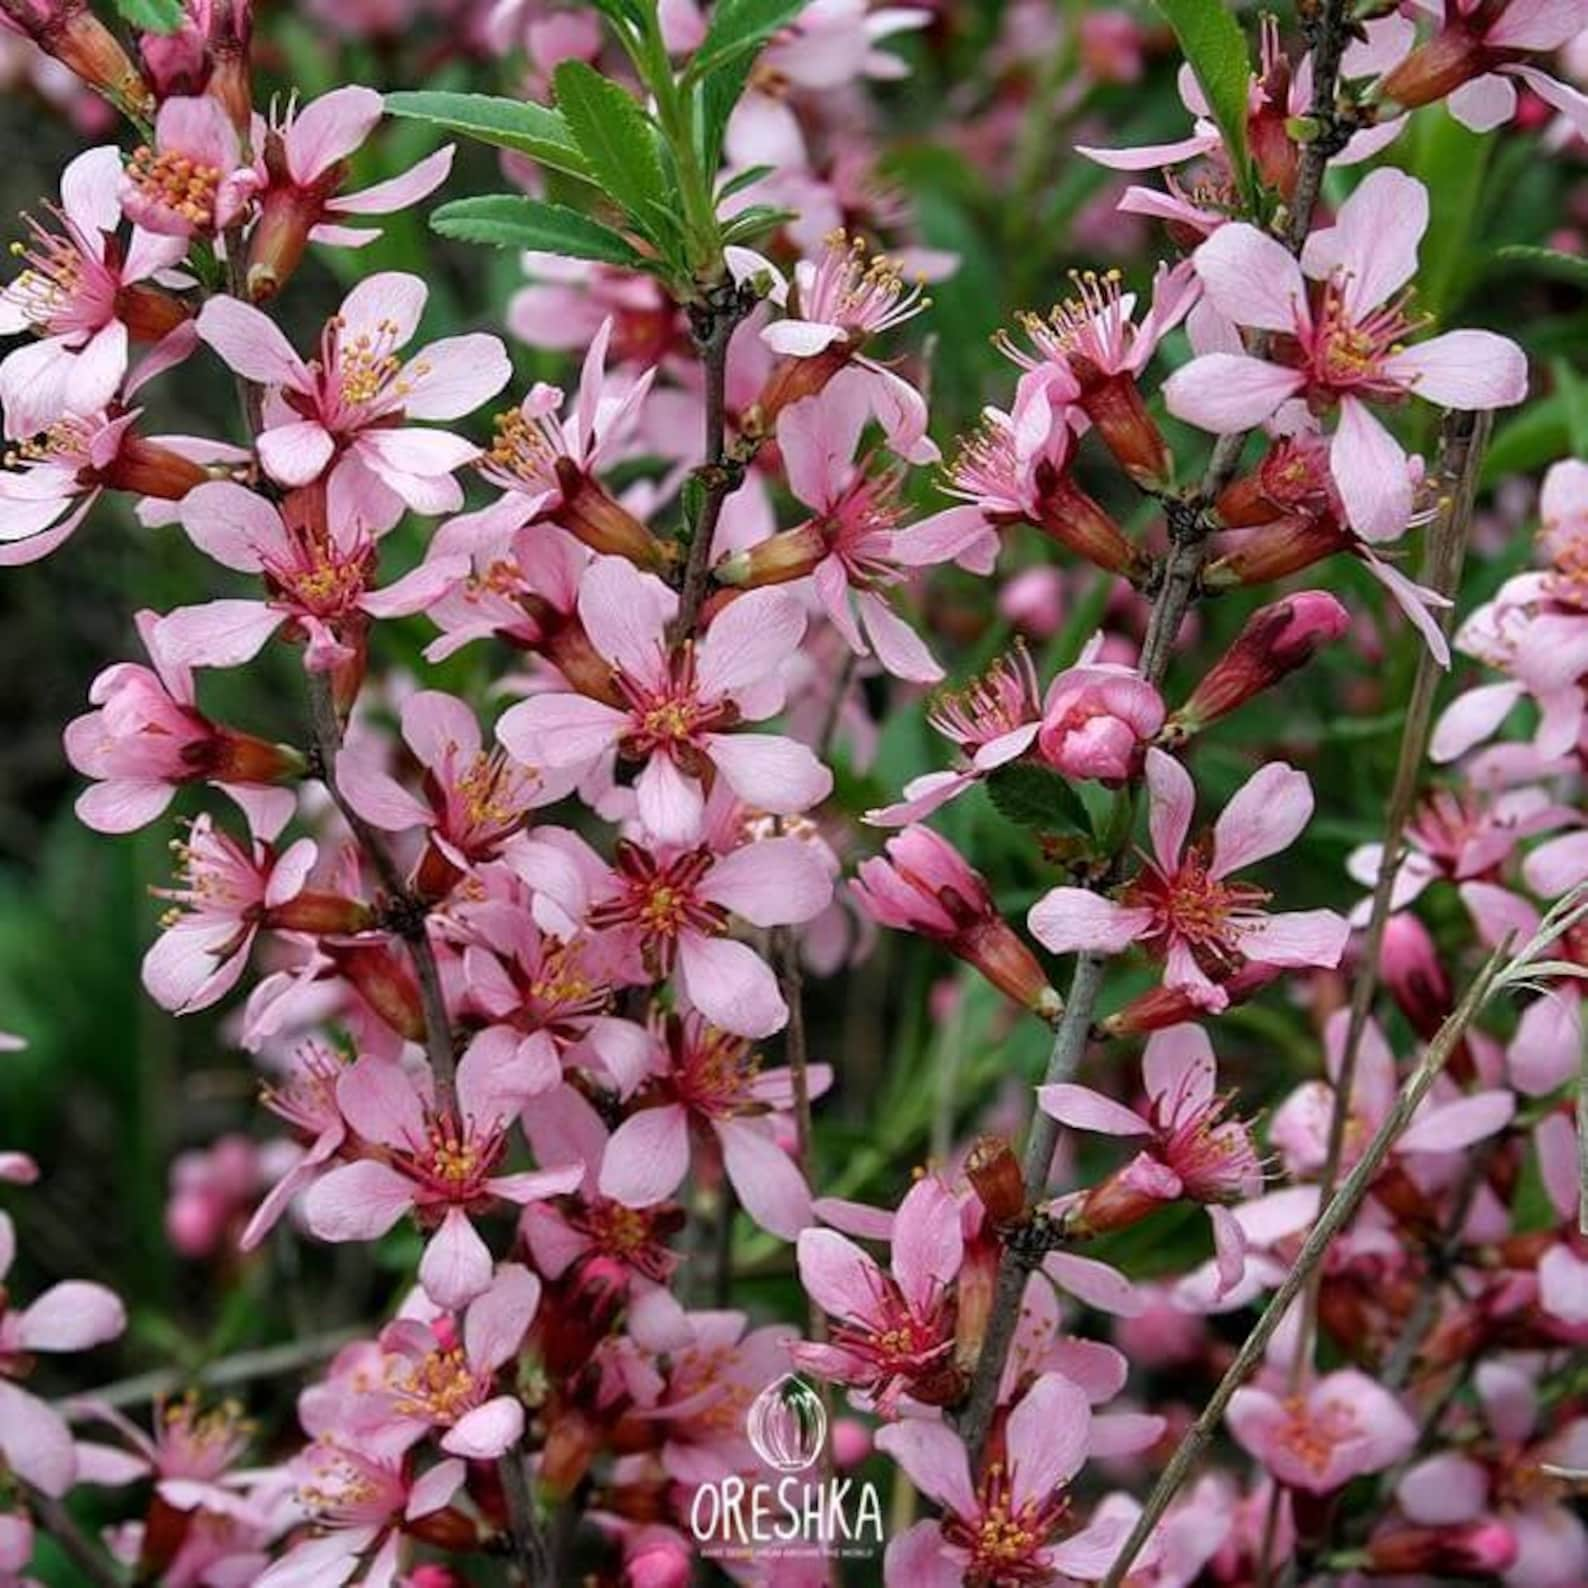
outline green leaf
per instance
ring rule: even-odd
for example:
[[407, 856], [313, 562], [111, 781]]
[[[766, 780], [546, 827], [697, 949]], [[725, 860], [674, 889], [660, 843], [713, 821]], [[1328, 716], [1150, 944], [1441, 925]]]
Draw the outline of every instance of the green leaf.
[[1588, 456], [1588, 380], [1578, 373], [1563, 357], [1551, 361], [1551, 372], [1562, 402], [1571, 442], [1571, 452], [1578, 457]]
[[1064, 778], [1050, 769], [1031, 763], [1016, 762], [1000, 767], [987, 780], [988, 792], [994, 806], [1007, 820], [1044, 834], [1076, 830], [1089, 833], [1091, 825], [1088, 811], [1080, 797]]
[[594, 180], [589, 165], [572, 136], [562, 116], [551, 107], [490, 96], [455, 92], [408, 91], [391, 93], [385, 96], [385, 107], [392, 115], [424, 121], [485, 143], [528, 155], [543, 164], [588, 182]]
[[804, 7], [806, 0], [724, 0], [713, 9], [709, 31], [685, 68], [685, 82], [699, 81], [759, 49], [776, 31], [794, 18]]
[[558, 106], [596, 181], [647, 238], [665, 234], [665, 223], [658, 215], [658, 206], [666, 206], [668, 194], [656, 134], [646, 114], [627, 91], [580, 60], [566, 60], [556, 68], [553, 79]]
[[1495, 139], [1471, 132], [1454, 119], [1441, 104], [1418, 111], [1413, 122], [1413, 137], [1406, 143], [1411, 156], [1408, 170], [1427, 187], [1430, 206], [1429, 226], [1419, 250], [1420, 264], [1417, 280], [1418, 306], [1443, 321], [1464, 297], [1472, 283], [1481, 250], [1472, 247], [1484, 194], [1485, 178]]
[[116, 0], [116, 8], [121, 17], [131, 26], [142, 31], [164, 34], [175, 33], [183, 24], [186, 15], [179, 0]]
[[1493, 256], [1496, 261], [1519, 266], [1531, 273], [1588, 289], [1588, 259], [1542, 247], [1519, 245], [1512, 245], [1498, 249]]
[[1485, 485], [1491, 485], [1514, 474], [1534, 472], [1570, 451], [1568, 421], [1562, 396], [1555, 394], [1526, 406], [1520, 413], [1497, 426], [1495, 436], [1484, 458], [1482, 480]]
[[1154, 0], [1158, 9], [1170, 24], [1200, 86], [1221, 135], [1244, 201], [1250, 209], [1256, 195], [1247, 146], [1247, 113], [1252, 68], [1244, 33], [1223, 0]]
[[517, 195], [501, 194], [462, 199], [441, 206], [430, 216], [433, 229], [443, 236], [485, 245], [551, 252], [636, 269], [653, 269], [653, 264], [616, 231], [575, 210]]
[[739, 212], [724, 226], [722, 236], [725, 243], [740, 243], [748, 239], [765, 233], [795, 218], [795, 212], [775, 205], [753, 205]]
[[717, 193], [718, 203], [739, 193], [773, 173], [774, 167], [767, 165], [755, 165], [741, 171], [720, 187]]

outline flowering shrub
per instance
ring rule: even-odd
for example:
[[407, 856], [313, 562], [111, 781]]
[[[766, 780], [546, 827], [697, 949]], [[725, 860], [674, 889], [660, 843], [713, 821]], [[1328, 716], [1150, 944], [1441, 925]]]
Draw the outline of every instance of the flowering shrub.
[[[28, 194], [0, 307], [0, 551], [15, 619], [18, 748], [46, 731], [5, 822], [15, 889], [0, 892], [0, 1120], [0, 1581], [186, 1588], [739, 1583], [1200, 1588], [1370, 1582], [1588, 1585], [1588, 1249], [1582, 1111], [1588, 572], [1588, 392], [1580, 369], [1588, 0], [1298, 6], [1250, 18], [1211, 0], [1117, 9], [943, 0], [310, 0], [253, 11], [245, 0], [0, 0], [16, 181], [35, 179], [24, 118], [57, 166]], [[89, 709], [55, 710], [58, 675]]]

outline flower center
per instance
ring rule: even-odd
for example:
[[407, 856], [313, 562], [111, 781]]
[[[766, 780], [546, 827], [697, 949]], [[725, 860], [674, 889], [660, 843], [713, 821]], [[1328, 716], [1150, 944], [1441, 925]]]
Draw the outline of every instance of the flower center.
[[196, 160], [179, 150], [156, 151], [143, 144], [135, 149], [126, 170], [126, 177], [146, 200], [169, 210], [198, 230], [209, 230], [214, 224], [216, 194], [223, 174], [219, 168]]

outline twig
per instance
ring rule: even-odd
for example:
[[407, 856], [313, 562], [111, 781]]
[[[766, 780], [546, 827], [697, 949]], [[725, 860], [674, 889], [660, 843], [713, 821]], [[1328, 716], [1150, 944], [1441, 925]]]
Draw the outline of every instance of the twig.
[[455, 1058], [453, 1036], [438, 970], [429, 937], [424, 908], [411, 896], [405, 879], [384, 838], [353, 809], [338, 786], [334, 765], [343, 740], [329, 673], [315, 672], [308, 674], [311, 725], [320, 779], [365, 855], [370, 859], [399, 916], [398, 929], [410, 953], [419, 987], [424, 1016], [426, 1051], [435, 1081], [437, 1098], [446, 1107], [455, 1097]]
[[711, 551], [725, 501], [741, 483], [742, 465], [726, 457], [726, 363], [733, 333], [751, 306], [737, 287], [726, 285], [712, 289], [704, 305], [691, 306], [692, 330], [705, 375], [705, 433], [704, 462], [697, 474], [704, 491], [700, 511], [692, 530], [673, 633], [675, 641], [692, 636], [709, 586]]
[[[1402, 731], [1397, 767], [1384, 828], [1382, 849], [1369, 920], [1359, 954], [1343, 1048], [1334, 1087], [1334, 1103], [1324, 1165], [1320, 1177], [1321, 1201], [1328, 1201], [1338, 1181], [1350, 1113], [1350, 1101], [1361, 1044], [1378, 984], [1379, 961], [1405, 842], [1405, 832], [1418, 791], [1441, 670], [1426, 646], [1420, 655]], [[1481, 462], [1492, 420], [1487, 413], [1453, 413], [1446, 418], [1441, 451], [1444, 477], [1452, 489], [1430, 532], [1426, 562], [1428, 582], [1442, 595], [1452, 595], [1458, 583], [1470, 527]], [[1311, 1356], [1319, 1283], [1316, 1277], [1309, 1291], [1292, 1374], [1293, 1386]]]
[[120, 1408], [142, 1404], [191, 1387], [218, 1388], [286, 1374], [333, 1356], [343, 1345], [360, 1336], [361, 1330], [344, 1328], [276, 1346], [243, 1352], [218, 1359], [190, 1371], [162, 1369], [121, 1380], [65, 1399], [60, 1405], [67, 1408], [89, 1401]]
[[1102, 1582], [1101, 1588], [1119, 1588], [1135, 1559], [1178, 1492], [1223, 1417], [1233, 1395], [1262, 1359], [1269, 1342], [1315, 1271], [1339, 1230], [1354, 1216], [1383, 1163], [1499, 980], [1510, 947], [1508, 939], [1487, 958], [1461, 1001], [1442, 1024], [1369, 1145], [1340, 1188], [1321, 1213], [1288, 1275], [1272, 1298], [1198, 1418], [1181, 1441], [1153, 1489], [1135, 1525]]
[[54, 1540], [82, 1576], [83, 1582], [95, 1588], [125, 1588], [125, 1580], [103, 1551], [95, 1546], [83, 1532], [65, 1505], [59, 1500], [29, 1486], [25, 1488], [29, 1510], [41, 1529]]
[[523, 1456], [516, 1448], [498, 1457], [497, 1468], [502, 1484], [517, 1575], [524, 1588], [555, 1588], [552, 1557], [536, 1517]]

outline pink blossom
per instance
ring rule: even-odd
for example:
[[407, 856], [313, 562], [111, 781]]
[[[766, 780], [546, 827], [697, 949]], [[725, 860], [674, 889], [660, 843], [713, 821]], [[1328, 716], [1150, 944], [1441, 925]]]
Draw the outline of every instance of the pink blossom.
[[[63, 1495], [77, 1479], [78, 1461], [70, 1431], [59, 1412], [14, 1382], [29, 1371], [34, 1353], [85, 1351], [121, 1335], [127, 1318], [119, 1298], [103, 1286], [83, 1281], [65, 1281], [52, 1286], [27, 1307], [0, 1306], [0, 1454], [17, 1475], [53, 1497]], [[15, 1229], [8, 1216], [0, 1212], [0, 1283], [9, 1271], [16, 1255]]]
[[269, 914], [301, 894], [318, 852], [312, 840], [299, 839], [278, 855], [268, 843], [256, 839], [251, 852], [216, 827], [207, 812], [195, 817], [185, 840], [172, 842], [178, 866], [176, 887], [154, 891], [172, 906], [162, 918], [162, 933], [143, 958], [143, 986], [162, 1008], [178, 1014], [194, 1013], [219, 1001], [240, 979], [254, 940]]
[[49, 209], [57, 229], [29, 218], [30, 240], [17, 249], [25, 268], [0, 294], [0, 336], [32, 330], [40, 340], [0, 360], [0, 403], [11, 416], [30, 415], [26, 427], [38, 430], [68, 414], [91, 414], [106, 407], [118, 393], [127, 368], [130, 338], [154, 340], [185, 327], [188, 312], [173, 298], [141, 283], [182, 258], [183, 243], [135, 228], [126, 246], [115, 236], [120, 220], [121, 155], [113, 146], [88, 149], [69, 163], [62, 174], [60, 204]]
[[779, 674], [805, 632], [805, 615], [792, 595], [775, 589], [747, 592], [714, 617], [700, 641], [670, 646], [667, 631], [677, 609], [673, 593], [623, 559], [607, 557], [594, 560], [580, 584], [578, 610], [585, 631], [598, 652], [610, 662], [621, 707], [577, 694], [547, 691], [509, 708], [498, 724], [498, 737], [519, 762], [556, 771], [586, 768], [612, 748], [643, 765], [635, 784], [640, 819], [651, 836], [664, 843], [689, 843], [699, 835], [705, 808], [704, 778], [715, 772], [749, 805], [774, 814], [794, 815], [827, 797], [832, 777], [806, 746], [777, 735], [730, 732], [740, 721], [766, 718], [783, 705]]
[[292, 1546], [255, 1581], [254, 1588], [301, 1588], [304, 1583], [349, 1581], [359, 1569], [359, 1561], [367, 1559], [363, 1581], [388, 1584], [394, 1580], [402, 1554], [401, 1531], [405, 1523], [419, 1521], [446, 1508], [466, 1479], [465, 1463], [456, 1457], [443, 1460], [416, 1477], [401, 1457], [330, 1437], [316, 1439], [292, 1462], [299, 1502], [317, 1529]]
[[165, 655], [179, 665], [235, 667], [252, 660], [275, 632], [288, 625], [288, 634], [305, 642], [304, 665], [310, 671], [329, 671], [360, 658], [369, 622], [418, 612], [468, 572], [462, 556], [430, 559], [383, 589], [372, 589], [378, 558], [377, 530], [352, 496], [353, 486], [343, 477], [327, 492], [293, 491], [279, 508], [262, 496], [230, 482], [214, 481], [192, 492], [181, 504], [182, 524], [192, 542], [221, 565], [263, 577], [267, 593], [264, 599], [226, 598], [174, 610], [156, 623], [154, 632]]
[[762, 340], [781, 357], [760, 397], [765, 422], [773, 423], [785, 407], [820, 390], [841, 368], [852, 367], [861, 374], [870, 408], [886, 434], [891, 449], [912, 463], [934, 463], [940, 454], [926, 434], [927, 412], [923, 397], [899, 375], [861, 353], [872, 340], [921, 313], [929, 305], [919, 285], [906, 288], [898, 261], [869, 254], [862, 240], [837, 232], [830, 236], [817, 260], [803, 259], [795, 266], [792, 294], [779, 269], [762, 256], [740, 246], [727, 249], [726, 261], [735, 281], [765, 283], [772, 303], [792, 309], [761, 331]]
[[67, 757], [78, 771], [97, 781], [75, 803], [79, 819], [99, 832], [120, 833], [136, 830], [164, 813], [179, 786], [206, 780], [225, 790], [245, 812], [255, 833], [273, 838], [297, 805], [293, 790], [269, 786], [292, 777], [301, 767], [301, 757], [287, 746], [272, 745], [214, 723], [197, 710], [191, 671], [165, 657], [158, 635], [158, 615], [144, 610], [135, 619], [153, 667], [120, 662], [102, 671], [91, 684], [89, 698], [95, 709], [74, 719], [64, 732]]
[[924, 826], [911, 825], [887, 842], [887, 855], [863, 861], [850, 885], [851, 896], [872, 919], [893, 929], [915, 932], [940, 943], [971, 965], [1009, 998], [1047, 1019], [1055, 1018], [1061, 1003], [1033, 955], [999, 913], [985, 881], [948, 841]]
[[1348, 1369], [1329, 1374], [1312, 1385], [1303, 1395], [1286, 1400], [1265, 1389], [1249, 1385], [1236, 1390], [1226, 1417], [1235, 1439], [1279, 1481], [1310, 1494], [1329, 1494], [1357, 1476], [1387, 1470], [1412, 1452], [1419, 1431], [1395, 1396], [1363, 1373]]
[[347, 1126], [337, 1101], [337, 1083], [347, 1063], [322, 1042], [308, 1041], [293, 1050], [282, 1079], [261, 1088], [261, 1101], [265, 1108], [285, 1121], [304, 1142], [303, 1150], [259, 1205], [239, 1239], [239, 1249], [245, 1252], [255, 1249], [294, 1199], [338, 1154], [347, 1136]]
[[1095, 1582], [1105, 1576], [1135, 1517], [1120, 1515], [1097, 1519], [1089, 1526], [1060, 1537], [1071, 1511], [1066, 1489], [1086, 1460], [1091, 1434], [1091, 1413], [1084, 1393], [1060, 1374], [1041, 1375], [1007, 1416], [1003, 1459], [990, 1462], [979, 1481], [972, 1478], [968, 1453], [958, 1436], [944, 1423], [912, 1418], [882, 1428], [875, 1444], [899, 1464], [918, 1490], [942, 1509], [940, 1520], [919, 1522], [888, 1544], [884, 1575], [889, 1588], [950, 1588], [971, 1579], [1043, 1581], [1052, 1576]]
[[915, 1182], [892, 1219], [892, 1272], [886, 1272], [861, 1248], [834, 1229], [808, 1229], [799, 1234], [797, 1251], [800, 1281], [805, 1291], [830, 1319], [828, 1341], [793, 1346], [794, 1360], [804, 1368], [863, 1393], [885, 1417], [893, 1414], [901, 1394], [932, 1405], [951, 1402], [964, 1386], [954, 1362], [955, 1283], [964, 1254], [959, 1207], [939, 1177], [930, 1174]]
[[1163, 726], [1165, 708], [1159, 692], [1132, 667], [1086, 661], [1056, 676], [1046, 694], [1036, 748], [1042, 761], [1067, 777], [1121, 783], [1138, 775], [1146, 747]]
[[1034, 935], [1053, 952], [1117, 953], [1138, 940], [1165, 961], [1164, 987], [1182, 989], [1200, 1007], [1217, 1012], [1229, 1002], [1221, 984], [1246, 962], [1294, 967], [1337, 965], [1349, 933], [1345, 921], [1327, 909], [1267, 916], [1261, 908], [1269, 895], [1252, 885], [1229, 881], [1232, 873], [1282, 850], [1297, 838], [1312, 814], [1313, 798], [1307, 777], [1284, 763], [1270, 763], [1255, 773], [1231, 800], [1207, 839], [1185, 846], [1196, 802], [1190, 777], [1173, 757], [1153, 748], [1145, 757], [1153, 856], [1115, 899], [1068, 887], [1054, 888], [1033, 906], [1027, 921]]
[[1233, 1098], [1215, 1092], [1216, 1062], [1208, 1035], [1199, 1026], [1176, 1026], [1152, 1034], [1142, 1059], [1147, 1108], [1136, 1112], [1091, 1089], [1071, 1083], [1052, 1083], [1037, 1088], [1042, 1111], [1070, 1127], [1147, 1140], [1144, 1151], [1120, 1174], [1078, 1197], [1072, 1216], [1079, 1229], [1103, 1228], [1114, 1218], [1134, 1218], [1134, 1209], [1186, 1197], [1207, 1207], [1218, 1250], [1221, 1284], [1230, 1288], [1240, 1280], [1244, 1265], [1244, 1237], [1228, 1205], [1253, 1199], [1262, 1189], [1263, 1173], [1260, 1155], [1249, 1124], [1228, 1116]]
[[379, 231], [342, 225], [340, 218], [397, 213], [425, 198], [445, 180], [451, 168], [455, 146], [444, 145], [397, 176], [351, 193], [342, 193], [350, 157], [363, 145], [382, 117], [383, 98], [372, 89], [345, 85], [298, 107], [294, 100], [259, 140], [266, 180], [259, 197], [259, 218], [249, 240], [245, 275], [249, 296], [256, 301], [273, 296], [297, 266], [306, 243], [358, 248], [379, 238]]
[[408, 1213], [414, 1213], [429, 1235], [419, 1270], [420, 1283], [438, 1307], [460, 1308], [488, 1289], [492, 1276], [490, 1253], [470, 1220], [504, 1203], [520, 1206], [574, 1188], [581, 1175], [566, 1168], [498, 1174], [508, 1143], [508, 1126], [529, 1093], [520, 1074], [493, 1049], [474, 1043], [456, 1068], [457, 1101], [437, 1101], [428, 1067], [409, 1071], [387, 1061], [362, 1058], [337, 1078], [337, 1101], [347, 1125], [375, 1154], [342, 1164], [316, 1179], [305, 1197], [304, 1214], [312, 1233], [327, 1241], [376, 1240]]
[[581, 923], [633, 968], [628, 972], [639, 983], [678, 974], [681, 992], [710, 1023], [733, 1034], [760, 1039], [784, 1027], [788, 1011], [771, 970], [755, 949], [726, 935], [735, 915], [759, 928], [802, 924], [819, 914], [832, 899], [831, 870], [813, 847], [795, 835], [758, 838], [720, 855], [708, 847], [681, 850], [667, 845], [649, 849], [621, 839], [610, 867], [572, 837], [539, 828], [535, 842], [520, 846], [513, 866], [570, 925]]
[[962, 770], [925, 773], [905, 784], [903, 801], [866, 813], [865, 819], [876, 826], [895, 827], [915, 823], [958, 796], [992, 772], [1028, 752], [1037, 736], [1042, 718], [1040, 688], [1034, 666], [1022, 643], [995, 661], [980, 678], [961, 689], [938, 692], [928, 710], [927, 721], [967, 758]]
[[[645, 1207], [672, 1197], [689, 1171], [692, 1151], [706, 1131], [715, 1137], [725, 1172], [746, 1211], [760, 1226], [791, 1241], [811, 1222], [810, 1193], [802, 1175], [779, 1144], [778, 1132], [792, 1126], [793, 1092], [788, 1069], [763, 1070], [749, 1040], [714, 1029], [697, 1015], [669, 1018], [658, 1033], [650, 1075], [642, 1081], [633, 1112], [617, 1127], [605, 1149], [598, 1182], [601, 1193], [626, 1205]], [[832, 1083], [831, 1067], [814, 1064], [808, 1073], [808, 1096], [819, 1096]]]
[[512, 373], [500, 340], [480, 333], [441, 339], [405, 360], [398, 355], [417, 329], [430, 289], [420, 277], [400, 272], [381, 272], [361, 279], [323, 330], [316, 358], [304, 361], [265, 313], [232, 297], [212, 297], [198, 316], [198, 333], [237, 374], [267, 387], [265, 426], [256, 443], [262, 465], [281, 485], [305, 486], [331, 469], [345, 477], [367, 514], [385, 527], [405, 506], [425, 514], [450, 511], [461, 505], [461, 492], [451, 473], [479, 455], [475, 446], [445, 431], [415, 427], [410, 420], [453, 420], [469, 413], [501, 389]]
[[262, 180], [243, 160], [237, 132], [218, 100], [207, 97], [170, 97], [161, 106], [155, 121], [153, 146], [141, 145], [134, 151], [121, 182], [121, 206], [130, 220], [148, 231], [185, 239], [196, 235], [214, 237], [241, 222]]
[[[1423, 185], [1391, 167], [1373, 171], [1341, 207], [1335, 225], [1311, 234], [1299, 265], [1281, 243], [1243, 222], [1222, 227], [1193, 257], [1213, 306], [1235, 323], [1284, 337], [1296, 352], [1263, 359], [1236, 352], [1206, 353], [1170, 377], [1163, 389], [1171, 413], [1216, 433], [1235, 433], [1261, 423], [1287, 400], [1301, 395], [1319, 412], [1339, 405], [1340, 416], [1330, 454], [1331, 470], [1352, 527], [1370, 542], [1394, 539], [1402, 533], [1412, 512], [1411, 490], [1401, 446], [1370, 411], [1369, 403], [1394, 403], [1414, 394], [1446, 407], [1484, 409], [1515, 405], [1527, 394], [1526, 360], [1516, 343], [1490, 332], [1462, 329], [1405, 348], [1406, 336], [1418, 328], [1402, 291], [1417, 268], [1417, 247], [1428, 225], [1428, 198]], [[1309, 294], [1308, 279], [1321, 285]]]
[[902, 580], [903, 572], [893, 557], [895, 526], [903, 510], [898, 500], [899, 472], [876, 474], [852, 459], [870, 411], [864, 382], [855, 370], [844, 370], [827, 383], [821, 393], [783, 408], [777, 423], [778, 446], [793, 495], [816, 515], [802, 526], [777, 534], [717, 564], [716, 576], [727, 584], [760, 584], [809, 574], [822, 607], [855, 655], [875, 654], [889, 673], [915, 682], [932, 683], [942, 679], [942, 670], [914, 630], [895, 611], [882, 592]]

